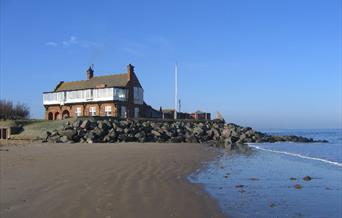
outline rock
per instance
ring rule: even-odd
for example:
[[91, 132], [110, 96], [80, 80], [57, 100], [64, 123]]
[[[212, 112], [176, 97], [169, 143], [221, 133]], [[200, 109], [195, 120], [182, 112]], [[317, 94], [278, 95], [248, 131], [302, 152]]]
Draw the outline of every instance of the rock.
[[103, 129], [102, 129], [98, 127], [97, 127], [92, 130], [91, 131], [94, 135], [94, 139], [102, 139], [108, 132]]
[[233, 144], [237, 142], [238, 142], [239, 138], [234, 136], [233, 136], [231, 137], [230, 138], [230, 139], [232, 143]]
[[296, 184], [295, 186], [294, 184], [294, 188], [298, 190], [302, 189], [302, 186], [300, 184]]
[[41, 136], [41, 138], [43, 142], [47, 142], [48, 138], [51, 134], [49, 131], [44, 131]]
[[117, 135], [116, 133], [112, 128], [107, 135], [103, 137], [103, 141], [109, 143], [107, 142], [112, 142], [112, 143], [117, 141]]
[[93, 142], [93, 140], [89, 138], [87, 138], [86, 141], [87, 143], [92, 144]]
[[162, 135], [157, 131], [153, 130], [151, 132], [154, 136], [159, 137]]
[[58, 131], [57, 130], [53, 130], [51, 133], [50, 137], [53, 137], [58, 135]]
[[82, 122], [82, 121], [78, 119], [71, 125], [75, 128], [79, 128], [81, 126]]
[[60, 142], [65, 143], [69, 142], [69, 141], [68, 137], [64, 135], [65, 136], [62, 136], [59, 140]]
[[47, 142], [53, 143], [57, 143], [59, 140], [60, 136], [58, 135], [53, 135], [55, 136], [50, 135], [47, 139]]
[[260, 179], [253, 177], [249, 179], [252, 181], [260, 181], [258, 180]]
[[276, 207], [276, 204], [271, 202], [269, 205], [269, 207], [273, 208]]
[[249, 127], [242, 127], [232, 123], [226, 123], [222, 120], [204, 121], [163, 121], [153, 120], [145, 121], [133, 120], [103, 119], [99, 120], [93, 117], [82, 120], [78, 119], [72, 123], [68, 122], [63, 126], [62, 130], [43, 133], [41, 137], [43, 142], [56, 142], [60, 141], [77, 142], [86, 142], [90, 143], [97, 142], [101, 143], [116, 142], [166, 142], [181, 143], [185, 142], [190, 143], [205, 143], [215, 147], [225, 148], [227, 150], [236, 150], [247, 153], [252, 151], [246, 143], [259, 142], [266, 142], [289, 141], [305, 143], [314, 141], [313, 139], [297, 136], [273, 136], [258, 132]]
[[198, 143], [198, 139], [193, 135], [186, 135], [185, 138], [185, 142], [190, 143]]
[[231, 130], [227, 128], [225, 128], [224, 130], [223, 128], [222, 135], [223, 137], [227, 138], [231, 136]]
[[215, 119], [218, 121], [223, 121], [224, 123], [224, 119], [221, 113], [219, 112], [217, 112], [216, 115]]
[[238, 150], [239, 152], [243, 153], [247, 153], [251, 151], [251, 149], [248, 145], [244, 144], [235, 144], [235, 147], [232, 147]]
[[65, 130], [59, 131], [59, 135], [64, 136], [66, 136], [68, 140], [72, 140], [73, 138], [77, 133], [77, 131], [73, 129], [69, 129]]
[[203, 129], [199, 127], [195, 127], [193, 130], [193, 133], [197, 135], [202, 135], [204, 131]]
[[140, 139], [144, 138], [146, 135], [144, 131], [141, 131], [137, 133], [133, 136], [140, 141]]
[[240, 135], [239, 140], [241, 142], [245, 142], [243, 141], [247, 138], [246, 133], [245, 135], [244, 133]]
[[225, 149], [229, 150], [229, 151], [233, 149], [233, 144], [231, 140], [231, 138], [227, 138], [224, 140], [224, 144], [223, 145]]
[[72, 126], [70, 122], [68, 121], [64, 123], [63, 128], [63, 129], [67, 130], [68, 129], [72, 129]]
[[173, 143], [180, 143], [185, 142], [185, 138], [182, 136], [178, 136], [171, 138], [170, 142], [171, 141]]
[[311, 181], [313, 179], [309, 176], [306, 176], [302, 179], [305, 181]]
[[93, 132], [87, 132], [84, 137], [85, 141], [90, 142], [91, 140], [91, 144], [95, 138], [95, 136]]
[[247, 191], [244, 189], [240, 189], [239, 192], [241, 193], [245, 193]]
[[97, 123], [97, 127], [100, 129], [104, 129], [102, 130], [107, 131], [109, 127], [109, 126], [106, 122], [102, 121], [98, 121]]
[[80, 126], [81, 128], [85, 129], [89, 129], [90, 125], [90, 121], [88, 120], [84, 120]]

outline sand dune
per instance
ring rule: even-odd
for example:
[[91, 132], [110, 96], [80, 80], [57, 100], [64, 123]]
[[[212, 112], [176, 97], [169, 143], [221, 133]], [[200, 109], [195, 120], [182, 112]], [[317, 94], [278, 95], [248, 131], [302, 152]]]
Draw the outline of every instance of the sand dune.
[[159, 217], [223, 217], [218, 208], [216, 202], [203, 192], [200, 186], [189, 183], [186, 179], [187, 175], [201, 166], [201, 162], [214, 157], [213, 153], [208, 151], [206, 147], [198, 144], [133, 144], [37, 144], [26, 146], [15, 146], [7, 147], [10, 151], [1, 151], [1, 180], [0, 213], [1, 217], [104, 217], [144, 217], [148, 218]]

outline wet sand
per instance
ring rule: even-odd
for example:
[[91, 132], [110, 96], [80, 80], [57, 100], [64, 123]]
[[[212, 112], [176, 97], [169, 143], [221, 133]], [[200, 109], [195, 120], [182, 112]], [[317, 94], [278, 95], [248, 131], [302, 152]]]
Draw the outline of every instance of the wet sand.
[[214, 158], [215, 154], [204, 145], [194, 144], [149, 144], [127, 143], [125, 144], [37, 144], [22, 146], [1, 147], [0, 156], [1, 160], [0, 201], [0, 217], [89, 217], [93, 218], [100, 217], [107, 218], [144, 217], [149, 218], [160, 217], [223, 217], [217, 203], [204, 192], [201, 186], [189, 183], [186, 178], [191, 172], [201, 167], [201, 163]]

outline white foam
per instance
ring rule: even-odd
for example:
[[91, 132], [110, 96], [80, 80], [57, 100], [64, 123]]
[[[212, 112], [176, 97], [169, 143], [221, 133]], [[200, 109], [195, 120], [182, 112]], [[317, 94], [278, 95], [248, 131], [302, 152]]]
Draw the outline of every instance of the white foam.
[[294, 153], [283, 151], [274, 150], [270, 149], [266, 149], [256, 145], [257, 144], [254, 144], [250, 143], [249, 146], [257, 149], [260, 150], [276, 153], [283, 154], [287, 155], [301, 158], [306, 159], [319, 161], [334, 165], [341, 167], [342, 167], [342, 163], [332, 161], [320, 158], [315, 157], [305, 156], [300, 154]]

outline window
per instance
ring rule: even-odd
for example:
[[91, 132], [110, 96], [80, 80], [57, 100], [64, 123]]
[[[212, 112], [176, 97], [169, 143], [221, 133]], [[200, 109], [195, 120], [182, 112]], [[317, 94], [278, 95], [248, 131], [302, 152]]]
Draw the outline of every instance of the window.
[[121, 118], [127, 118], [127, 114], [126, 107], [125, 106], [121, 106]]
[[134, 96], [134, 103], [137, 104], [143, 104], [143, 89], [139, 87], [134, 87], [133, 91], [134, 93], [133, 92]]
[[127, 91], [126, 89], [116, 88], [114, 90], [114, 100], [125, 101], [126, 101], [127, 97], [128, 93], [127, 95]]
[[135, 118], [139, 118], [139, 111], [140, 111], [138, 107], [135, 107], [134, 110], [134, 116]]
[[100, 89], [94, 89], [93, 92], [93, 96], [95, 99], [106, 98], [113, 98], [113, 88], [104, 88]]
[[112, 114], [112, 107], [110, 106], [105, 106], [105, 116], [111, 116]]
[[90, 107], [89, 112], [89, 116], [96, 116], [96, 107]]
[[82, 108], [78, 107], [76, 108], [76, 112], [75, 112], [77, 117], [78, 117], [82, 116], [81, 109]]
[[70, 91], [66, 92], [66, 99], [69, 100], [82, 100], [91, 99], [91, 90], [79, 90], [75, 91]]
[[64, 92], [56, 92], [52, 93], [45, 93], [43, 96], [43, 100], [46, 101], [60, 101], [60, 102], [65, 100], [65, 96]]

